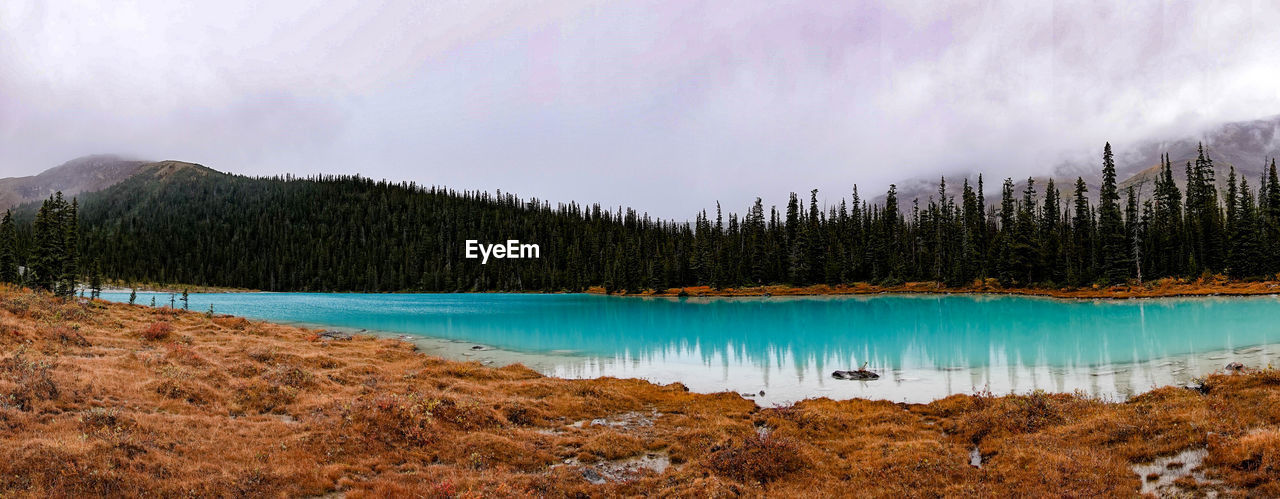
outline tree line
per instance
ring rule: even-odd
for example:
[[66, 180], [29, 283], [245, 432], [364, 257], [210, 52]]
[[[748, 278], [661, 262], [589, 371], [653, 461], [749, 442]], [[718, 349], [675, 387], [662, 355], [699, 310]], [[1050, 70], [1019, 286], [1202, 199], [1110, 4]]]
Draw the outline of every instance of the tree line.
[[[957, 287], [992, 278], [1007, 286], [1081, 286], [1224, 273], [1236, 278], [1271, 277], [1280, 271], [1280, 184], [1274, 160], [1255, 187], [1231, 169], [1223, 189], [1205, 149], [1185, 165], [1186, 186], [1178, 187], [1169, 157], [1163, 158], [1150, 197], [1118, 186], [1111, 145], [1102, 154], [1102, 183], [1095, 204], [1082, 177], [1064, 191], [1050, 179], [1041, 190], [1033, 177], [1017, 193], [1012, 178], [1006, 178], [990, 203], [982, 177], [964, 181], [958, 196], [950, 194], [943, 178], [936, 195], [904, 205], [891, 184], [882, 204], [863, 199], [857, 189], [834, 205], [820, 207], [815, 189], [806, 200], [792, 193], [786, 206], [765, 208], [760, 198], [742, 214], [702, 211], [690, 222], [659, 220], [629, 209], [523, 200], [511, 194], [461, 191], [345, 176], [252, 178], [194, 169], [158, 179], [141, 175], [68, 204], [59, 194], [47, 200], [25, 225], [6, 218], [0, 248], [0, 278], [10, 280], [10, 269], [22, 264], [30, 273], [25, 283], [65, 294], [77, 279], [103, 275], [123, 281], [235, 287], [280, 291], [576, 291], [599, 285], [613, 292], [701, 285], [716, 287], [934, 281]], [[464, 241], [498, 242], [515, 239], [542, 246], [539, 259], [478, 261], [463, 258]], [[95, 255], [91, 264], [79, 265], [77, 254]]]
[[25, 226], [26, 231], [20, 231], [11, 210], [7, 210], [0, 222], [0, 282], [22, 285], [64, 296], [75, 295], [83, 270], [96, 295], [101, 287], [101, 278], [97, 264], [81, 270], [79, 253], [81, 245], [78, 202], [75, 198], [68, 202], [60, 191], [41, 203], [31, 222]]

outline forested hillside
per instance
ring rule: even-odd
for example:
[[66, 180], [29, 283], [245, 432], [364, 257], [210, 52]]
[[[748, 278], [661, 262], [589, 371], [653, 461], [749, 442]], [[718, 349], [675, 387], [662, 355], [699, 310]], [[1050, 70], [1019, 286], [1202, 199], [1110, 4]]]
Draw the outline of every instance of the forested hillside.
[[[1241, 278], [1272, 276], [1280, 269], [1280, 184], [1273, 164], [1256, 188], [1243, 178], [1214, 179], [1212, 158], [1202, 152], [1185, 166], [1186, 192], [1173, 179], [1175, 166], [1165, 160], [1152, 199], [1139, 202], [1132, 191], [1119, 191], [1109, 144], [1102, 158], [1103, 181], [1096, 204], [1082, 181], [1073, 186], [1039, 185], [1029, 180], [1020, 193], [1007, 178], [990, 204], [982, 177], [962, 185], [959, 198], [943, 195], [903, 202], [890, 185], [884, 204], [864, 202], [855, 186], [851, 197], [832, 206], [818, 206], [815, 190], [806, 199], [793, 195], [785, 208], [766, 208], [758, 201], [743, 213], [699, 213], [691, 223], [655, 220], [636, 212], [520, 199], [513, 195], [466, 192], [342, 176], [310, 178], [253, 178], [226, 174], [186, 162], [153, 163], [120, 184], [79, 198], [78, 262], [66, 263], [87, 279], [92, 271], [128, 282], [152, 282], [278, 290], [373, 291], [581, 290], [594, 285], [629, 291], [695, 285], [722, 287], [764, 284], [937, 281], [958, 287], [986, 277], [1017, 286], [1074, 286], [1222, 272]], [[463, 259], [466, 239], [496, 244], [511, 239], [541, 245], [540, 259]], [[15, 262], [38, 269], [40, 252], [31, 225], [35, 207], [28, 205], [17, 214]]]

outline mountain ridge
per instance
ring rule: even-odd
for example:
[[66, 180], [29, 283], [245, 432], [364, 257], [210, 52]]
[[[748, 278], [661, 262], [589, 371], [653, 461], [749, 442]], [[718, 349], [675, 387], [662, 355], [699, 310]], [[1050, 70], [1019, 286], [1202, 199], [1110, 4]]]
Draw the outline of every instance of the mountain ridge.
[[[1115, 147], [1118, 184], [1122, 192], [1133, 186], [1141, 198], [1150, 197], [1162, 155], [1169, 154], [1175, 179], [1180, 187], [1185, 187], [1185, 164], [1196, 160], [1199, 145], [1203, 144], [1206, 152], [1214, 161], [1218, 189], [1225, 192], [1227, 175], [1233, 166], [1238, 175], [1248, 179], [1254, 188], [1270, 158], [1280, 156], [1280, 115], [1274, 117], [1223, 124], [1201, 133], [1174, 139], [1141, 141], [1137, 146]], [[1028, 177], [1035, 179], [1038, 196], [1042, 197], [1047, 180], [1051, 177], [1064, 198], [1072, 192], [1077, 177], [1082, 178], [1088, 187], [1090, 199], [1096, 199], [1101, 179], [1101, 146], [1096, 153], [1090, 156], [1094, 161], [1068, 161], [1060, 163], [1048, 171], [1013, 177], [1016, 195], [1021, 196]], [[924, 203], [931, 197], [937, 198], [938, 179], [946, 178], [948, 195], [959, 196], [962, 183], [966, 178], [976, 184], [977, 172], [961, 172], [908, 178], [895, 183], [900, 205], [909, 208], [914, 198]], [[984, 177], [985, 194], [989, 205], [998, 203], [1000, 187], [1005, 177]], [[886, 194], [879, 193], [871, 199], [878, 204], [883, 202]]]

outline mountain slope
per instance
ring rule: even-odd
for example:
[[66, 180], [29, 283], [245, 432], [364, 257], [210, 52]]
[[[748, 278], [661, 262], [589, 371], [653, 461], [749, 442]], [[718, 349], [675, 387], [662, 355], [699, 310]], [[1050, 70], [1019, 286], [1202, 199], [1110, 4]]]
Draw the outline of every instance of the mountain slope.
[[0, 209], [7, 209], [26, 203], [43, 199], [60, 190], [64, 195], [71, 196], [86, 192], [98, 191], [116, 184], [136, 174], [146, 162], [126, 159], [110, 155], [95, 155], [75, 159], [36, 175], [21, 177], [12, 177], [0, 179]]
[[[111, 187], [79, 197], [83, 247], [86, 262], [98, 261], [107, 276], [141, 282], [174, 282], [272, 290], [446, 291], [465, 290], [541, 290], [584, 289], [587, 284], [607, 282], [611, 262], [638, 261], [641, 254], [658, 258], [688, 233], [658, 229], [659, 223], [614, 213], [571, 206], [554, 207], [508, 195], [462, 192], [353, 177], [328, 177], [308, 179], [255, 178], [223, 173], [190, 163], [163, 162], [144, 165], [134, 176]], [[504, 243], [512, 238], [541, 246], [538, 259], [465, 259], [464, 248], [469, 238], [484, 243]], [[28, 208], [19, 214], [25, 221], [32, 216]], [[616, 272], [634, 275], [635, 268]]]

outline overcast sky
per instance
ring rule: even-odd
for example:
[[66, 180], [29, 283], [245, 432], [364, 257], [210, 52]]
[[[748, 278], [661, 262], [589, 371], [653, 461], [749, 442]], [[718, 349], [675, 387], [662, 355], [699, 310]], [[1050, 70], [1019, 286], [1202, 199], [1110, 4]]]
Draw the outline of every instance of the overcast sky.
[[624, 1], [271, 2], [228, 0], [214, 2], [132, 1], [95, 2], [0, 1], [0, 176], [29, 175], [87, 153], [116, 153], [144, 159], [180, 159], [243, 175], [349, 173], [468, 189], [500, 190], [557, 201], [571, 200], [633, 206], [658, 216], [686, 218], [717, 200], [740, 212], [759, 194], [770, 204], [784, 204], [786, 192], [820, 188], [824, 199], [844, 197], [855, 182], [871, 195], [902, 178], [977, 168], [992, 175], [1041, 173], [1069, 155], [1097, 151], [1105, 139], [1120, 147], [1143, 138], [1188, 134], [1217, 123], [1280, 115], [1280, 9], [1275, 2], [970, 2], [944, 5], [940, 2]]

